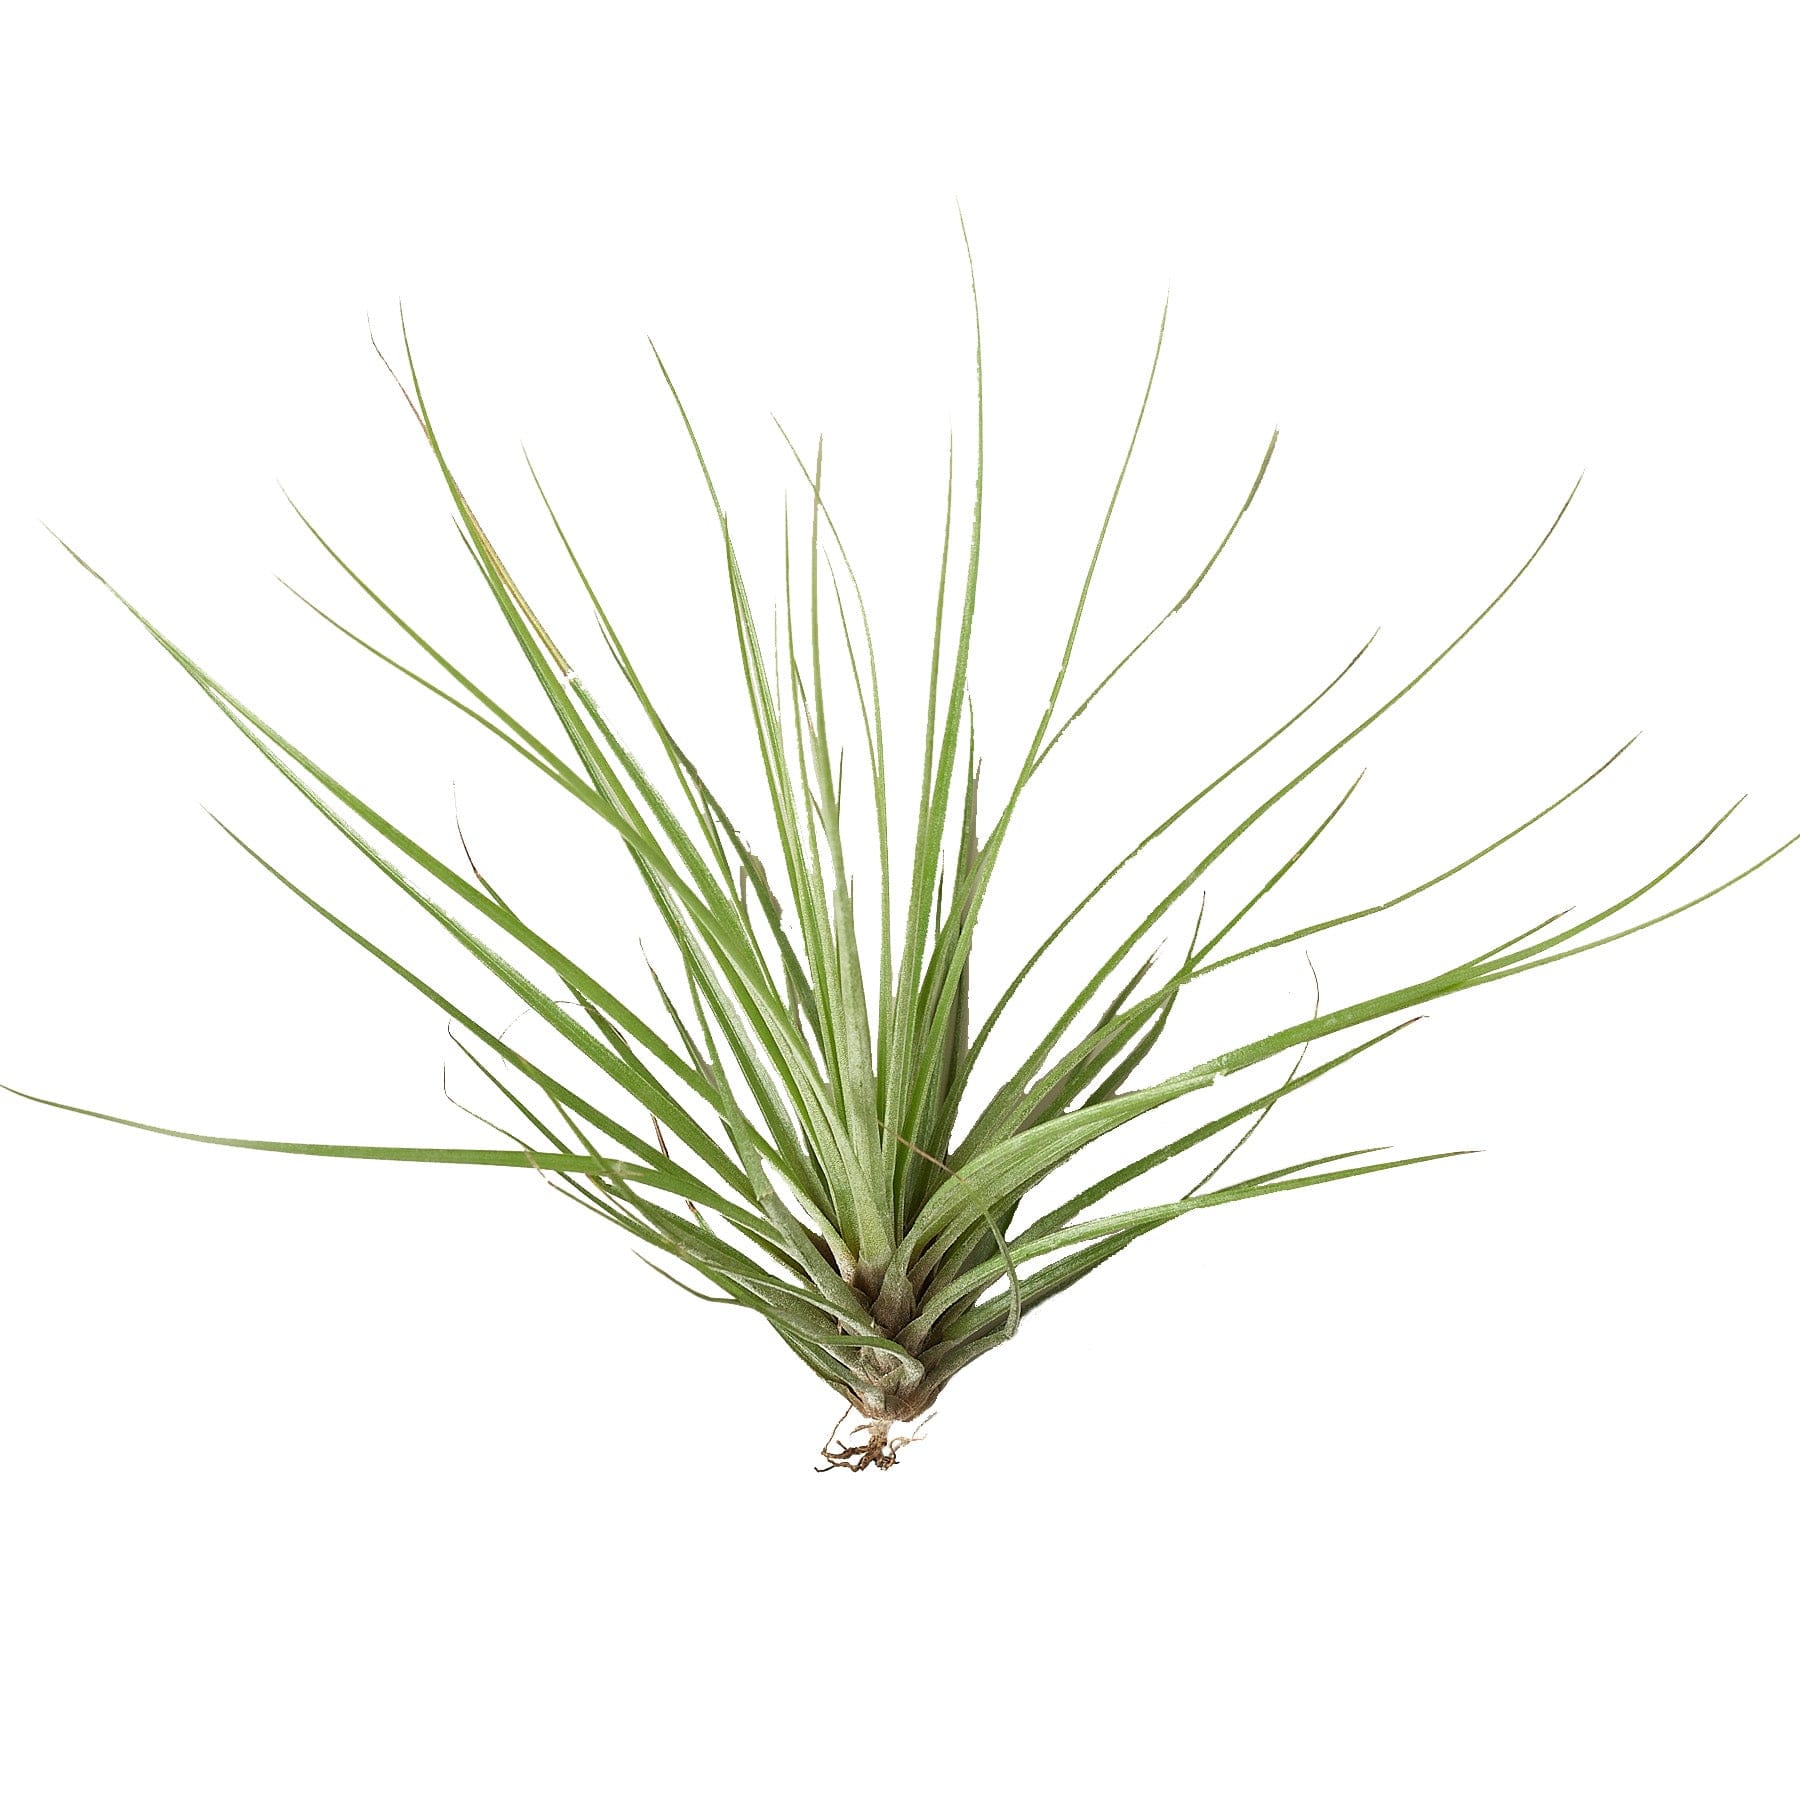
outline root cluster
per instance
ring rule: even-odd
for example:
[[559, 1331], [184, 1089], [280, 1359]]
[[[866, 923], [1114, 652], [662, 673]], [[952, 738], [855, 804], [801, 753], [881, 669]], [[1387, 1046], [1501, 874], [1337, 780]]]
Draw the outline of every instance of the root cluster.
[[[833, 1427], [821, 1452], [824, 1460], [816, 1472], [844, 1469], [859, 1472], [872, 1467], [886, 1470], [895, 1466], [901, 1448], [922, 1438], [924, 1424], [929, 1422], [930, 1415], [911, 1433], [889, 1436], [890, 1421], [883, 1419], [866, 1419], [844, 1436], [841, 1429], [851, 1410], [847, 1408]], [[866, 1441], [859, 1443], [852, 1441], [866, 1433]]]

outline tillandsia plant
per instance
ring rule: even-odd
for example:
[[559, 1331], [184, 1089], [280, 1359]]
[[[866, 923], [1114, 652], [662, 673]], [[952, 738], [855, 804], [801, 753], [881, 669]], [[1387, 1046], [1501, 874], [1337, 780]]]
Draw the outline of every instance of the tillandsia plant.
[[[982, 1008], [972, 987], [973, 948], [997, 867], [1026, 795], [1073, 725], [1193, 597], [1246, 516], [1268, 467], [1274, 439], [1225, 535], [1184, 593], [1086, 690], [1068, 682], [1095, 571], [1153, 387], [1163, 332], [1036, 726], [996, 799], [979, 785], [968, 687], [982, 543], [983, 416], [979, 300], [973, 309], [976, 440], [965, 549], [959, 550], [951, 453], [918, 760], [892, 761], [875, 642], [861, 588], [821, 490], [822, 451], [797, 460], [809, 518], [770, 628], [759, 626], [726, 513], [680, 394], [657, 358], [717, 517], [723, 611], [734, 633], [773, 853], [765, 862], [685, 749], [531, 470], [615, 678], [602, 700], [534, 610], [451, 471], [407, 341], [400, 385], [447, 489], [468, 555], [542, 694], [540, 719], [512, 713], [367, 584], [303, 515], [305, 528], [405, 644], [391, 654], [338, 624], [354, 643], [483, 728], [621, 844], [665, 927], [675, 959], [641, 1010], [510, 904], [467, 855], [439, 854], [377, 811], [124, 602], [183, 672], [346, 839], [578, 1056], [588, 1078], [565, 1081], [237, 842], [284, 886], [441, 1010], [509, 1113], [504, 1148], [424, 1148], [226, 1138], [66, 1108], [177, 1137], [287, 1154], [528, 1169], [685, 1270], [690, 1294], [758, 1314], [862, 1422], [827, 1439], [825, 1467], [887, 1467], [954, 1375], [1016, 1334], [1024, 1317], [1138, 1239], [1191, 1211], [1436, 1160], [1353, 1149], [1226, 1179], [1226, 1168], [1273, 1107], [1402, 1031], [1420, 1004], [1523, 974], [1644, 930], [1740, 882], [1795, 839], [1700, 893], [1630, 922], [1621, 916], [1683, 868], [1735, 808], [1625, 897], [1570, 922], [1565, 912], [1355, 1004], [1306, 1011], [1278, 1029], [1159, 1074], [1150, 1062], [1183, 995], [1214, 972], [1404, 905], [1487, 857], [1580, 794], [1622, 751], [1499, 837], [1396, 893], [1250, 944], [1245, 922], [1321, 838], [1349, 797], [1339, 797], [1229, 916], [1209, 918], [1196, 890], [1239, 840], [1415, 689], [1499, 604], [1547, 543], [1421, 668], [1207, 840], [1073, 992], [1019, 1062], [990, 1070], [995, 1030], [1057, 942], [1133, 862], [1334, 695], [1369, 645], [1093, 880]], [[1155, 1141], [1046, 1211], [1027, 1206], [1045, 1180], [1122, 1128], [1145, 1122]], [[845, 837], [854, 804], [874, 845], [873, 904], [859, 907]], [[1257, 1069], [1254, 1094], [1200, 1119], [1176, 1110], [1230, 1075]], [[1163, 970], [1140, 946], [1173, 913], [1186, 948]], [[846, 706], [862, 772], [849, 793], [835, 729]], [[1205, 1171], [1160, 1185], [1190, 1151]], [[1138, 1205], [1108, 1204], [1142, 1183]]]

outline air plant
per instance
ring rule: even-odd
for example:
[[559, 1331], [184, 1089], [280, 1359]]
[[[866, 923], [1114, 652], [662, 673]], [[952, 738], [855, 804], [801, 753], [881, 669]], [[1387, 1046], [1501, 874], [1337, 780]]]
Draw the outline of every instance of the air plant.
[[[1424, 1004], [1612, 944], [1723, 892], [1797, 841], [1645, 919], [1620, 917], [1685, 866], [1735, 809], [1621, 899], [1576, 919], [1556, 914], [1466, 958], [1349, 1005], [1305, 1010], [1278, 1029], [1159, 1074], [1151, 1060], [1183, 995], [1213, 973], [1404, 905], [1489, 856], [1581, 794], [1622, 750], [1499, 837], [1386, 897], [1246, 945], [1245, 922], [1338, 817], [1344, 793], [1228, 917], [1208, 917], [1195, 892], [1238, 841], [1417, 687], [1497, 607], [1543, 549], [1569, 501], [1511, 580], [1429, 661], [1246, 810], [1241, 804], [1059, 1007], [1023, 1057], [995, 1074], [993, 1034], [1061, 938], [1133, 863], [1335, 694], [1369, 646], [1093, 878], [997, 993], [978, 1008], [971, 969], [983, 908], [1021, 804], [1072, 727], [1196, 594], [1250, 510], [1276, 445], [1272, 437], [1244, 500], [1199, 574], [1121, 657], [1072, 701], [1068, 683], [1095, 570], [1153, 388], [1163, 332], [1035, 729], [990, 811], [973, 745], [969, 681], [982, 537], [983, 421], [979, 301], [974, 308], [976, 442], [965, 551], [956, 552], [955, 455], [951, 452], [918, 761], [893, 762], [873, 632], [858, 580], [821, 489], [822, 456], [794, 454], [807, 499], [804, 547], [790, 546], [783, 602], [770, 629], [759, 626], [725, 510], [675, 383], [657, 358], [717, 517], [723, 586], [766, 806], [767, 862], [680, 742], [532, 469], [531, 474], [617, 679], [603, 702], [533, 609], [451, 471], [406, 338], [401, 388], [446, 485], [465, 549], [542, 693], [541, 718], [512, 713], [363, 580], [302, 513], [300, 522], [406, 645], [389, 654], [324, 614], [356, 644], [484, 729], [622, 846], [662, 920], [673, 954], [648, 1017], [507, 901], [463, 849], [461, 866], [385, 817], [217, 680], [106, 583], [186, 675], [343, 836], [576, 1054], [586, 1077], [566, 1081], [324, 906], [229, 832], [275, 879], [441, 1010], [509, 1115], [502, 1148], [426, 1148], [245, 1139], [169, 1129], [69, 1105], [64, 1109], [200, 1142], [301, 1155], [530, 1170], [684, 1270], [689, 1294], [758, 1314], [863, 1422], [826, 1443], [825, 1467], [888, 1467], [953, 1376], [1015, 1335], [1029, 1313], [1147, 1234], [1192, 1211], [1430, 1162], [1447, 1155], [1348, 1150], [1228, 1178], [1226, 1168], [1274, 1107], [1395, 1036]], [[1039, 1186], [1088, 1149], [1142, 1121], [1156, 1140], [1045, 1211], [1028, 1206]], [[846, 846], [847, 808], [869, 804], [876, 869], [858, 890]], [[1245, 1070], [1257, 1091], [1202, 1118], [1180, 1106]], [[1172, 913], [1183, 922], [1186, 949], [1162, 971], [1140, 947]], [[834, 728], [845, 705], [863, 769], [852, 801]], [[1191, 1151], [1205, 1172], [1170, 1178]]]

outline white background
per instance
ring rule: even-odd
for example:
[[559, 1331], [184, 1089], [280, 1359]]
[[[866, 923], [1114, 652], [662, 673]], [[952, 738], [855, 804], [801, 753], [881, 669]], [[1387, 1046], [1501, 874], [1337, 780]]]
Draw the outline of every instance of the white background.
[[[1416, 696], [1339, 760], [1371, 776], [1270, 920], [1378, 898], [1485, 843], [1645, 727], [1603, 784], [1394, 928], [1318, 940], [1327, 1005], [1629, 888], [1749, 788], [1752, 800], [1671, 888], [1691, 894], [1797, 829], [1793, 62], [1776, 7], [841, 9], [68, 7], [14, 21], [4, 71], [0, 545], [0, 1080], [199, 1130], [406, 1142], [489, 1142], [440, 1096], [441, 1028], [424, 1004], [284, 895], [212, 828], [202, 802], [378, 936], [451, 980], [459, 969], [39, 528], [47, 521], [225, 679], [439, 845], [451, 840], [450, 780], [483, 865], [629, 983], [645, 919], [608, 849], [293, 602], [275, 572], [366, 630], [371, 616], [284, 509], [282, 481], [377, 586], [522, 695], [365, 325], [393, 349], [403, 299], [436, 410], [490, 529], [556, 618], [579, 617], [516, 451], [523, 438], [695, 745], [744, 780], [715, 537], [643, 334], [668, 356], [717, 462], [762, 604], [776, 591], [784, 462], [769, 410], [827, 458], [903, 711], [937, 552], [945, 432], [973, 439], [961, 201], [979, 257], [990, 383], [987, 588], [976, 679], [991, 768], [1019, 754], [1135, 407], [1165, 290], [1173, 295], [1161, 381], [1095, 594], [1089, 672], [1186, 584], [1279, 424], [1282, 448], [1239, 540], [1142, 677], [1070, 737], [996, 895], [978, 975], [986, 991], [1109, 856], [1384, 628], [1336, 717], [1348, 726], [1500, 587], [1586, 469], [1567, 523], [1507, 605]], [[607, 1229], [525, 1176], [294, 1161], [170, 1142], [0, 1099], [1, 1785], [16, 1796], [581, 1795], [816, 1789], [1342, 1795], [1790, 1795], [1796, 1791], [1794, 1011], [1797, 863], [1783, 862], [1701, 911], [1605, 953], [1465, 997], [1269, 1125], [1259, 1167], [1362, 1141], [1487, 1155], [1192, 1217], [1132, 1249], [953, 1386], [927, 1440], [886, 1477], [812, 1474], [833, 1400], [761, 1326], [657, 1282]], [[1333, 765], [1246, 844], [1216, 899], [1243, 898], [1340, 793]], [[1244, 998], [1279, 1023], [1310, 997], [1303, 963], [1273, 960]], [[1184, 1043], [1202, 1054], [1229, 1019], [1202, 1002]]]

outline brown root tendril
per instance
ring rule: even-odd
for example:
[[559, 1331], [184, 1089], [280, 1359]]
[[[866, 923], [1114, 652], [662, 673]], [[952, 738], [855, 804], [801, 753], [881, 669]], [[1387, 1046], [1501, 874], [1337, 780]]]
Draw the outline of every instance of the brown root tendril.
[[[883, 1419], [866, 1419], [844, 1436], [841, 1428], [853, 1409], [847, 1408], [834, 1425], [821, 1451], [824, 1461], [815, 1471], [822, 1473], [841, 1468], [860, 1473], [868, 1468], [891, 1469], [896, 1465], [900, 1448], [922, 1439], [925, 1426], [935, 1414], [928, 1414], [911, 1433], [889, 1436], [890, 1421]], [[866, 1443], [851, 1442], [861, 1433], [868, 1433]]]

